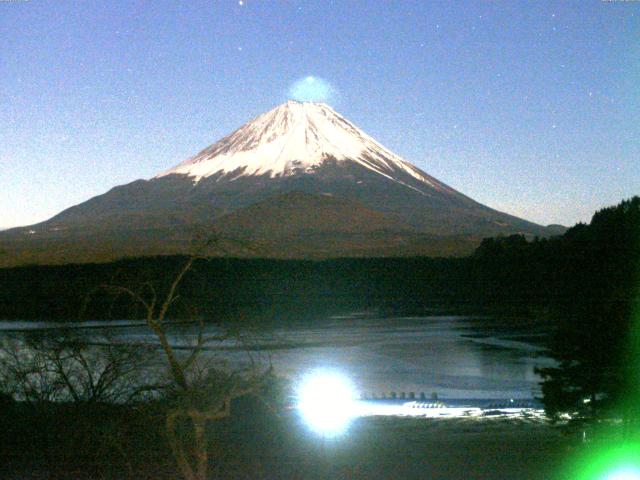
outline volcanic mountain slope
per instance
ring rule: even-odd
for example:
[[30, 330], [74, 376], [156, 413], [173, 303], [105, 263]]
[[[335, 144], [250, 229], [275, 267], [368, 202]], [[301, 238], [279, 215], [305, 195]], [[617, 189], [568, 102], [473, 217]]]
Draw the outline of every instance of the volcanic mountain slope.
[[290, 101], [258, 117], [181, 164], [148, 180], [140, 180], [121, 186], [64, 211], [42, 224], [0, 232], [0, 265], [26, 263], [61, 263], [75, 261], [103, 261], [129, 255], [169, 254], [189, 251], [195, 225], [213, 227], [229, 235], [257, 241], [253, 255], [305, 258], [359, 255], [461, 254], [470, 252], [483, 236], [518, 233], [543, 236], [556, 232], [482, 205], [451, 188], [394, 154], [326, 105]]

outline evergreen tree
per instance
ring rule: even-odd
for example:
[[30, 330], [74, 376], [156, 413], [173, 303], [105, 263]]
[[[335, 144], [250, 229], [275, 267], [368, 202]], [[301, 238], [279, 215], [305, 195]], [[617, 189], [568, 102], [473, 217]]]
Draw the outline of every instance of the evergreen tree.
[[570, 414], [575, 422], [589, 422], [612, 414], [630, 421], [638, 418], [640, 351], [639, 345], [640, 313], [638, 302], [640, 262], [640, 197], [635, 197], [618, 205], [596, 212], [589, 226], [579, 225], [571, 229], [557, 242], [553, 242], [549, 245], [563, 254], [561, 273], [557, 280], [558, 301], [554, 306], [557, 328], [551, 344], [551, 354], [558, 362], [558, 366], [541, 369], [543, 400], [547, 412], [555, 418], [565, 413]]

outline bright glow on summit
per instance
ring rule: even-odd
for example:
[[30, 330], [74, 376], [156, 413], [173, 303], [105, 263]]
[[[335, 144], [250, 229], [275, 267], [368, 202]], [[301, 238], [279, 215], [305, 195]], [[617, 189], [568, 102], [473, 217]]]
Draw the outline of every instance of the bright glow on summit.
[[314, 102], [331, 103], [332, 99], [334, 99], [336, 91], [332, 85], [327, 81], [321, 78], [314, 76], [308, 76], [298, 80], [291, 85], [288, 92], [290, 98], [304, 102]]
[[335, 436], [345, 432], [351, 420], [356, 414], [355, 392], [350, 381], [341, 375], [333, 372], [326, 371], [312, 372], [303, 381], [298, 391], [298, 408], [304, 420], [311, 429], [325, 436]]

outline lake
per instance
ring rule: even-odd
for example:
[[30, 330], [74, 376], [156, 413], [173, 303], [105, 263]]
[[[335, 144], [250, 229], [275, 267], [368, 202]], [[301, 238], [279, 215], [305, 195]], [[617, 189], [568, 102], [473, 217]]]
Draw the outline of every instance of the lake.
[[[435, 392], [439, 398], [480, 399], [527, 399], [539, 395], [539, 378], [534, 371], [535, 367], [552, 365], [553, 361], [544, 355], [545, 351], [540, 345], [545, 331], [521, 324], [510, 325], [508, 321], [478, 316], [379, 316], [363, 312], [341, 316], [331, 316], [312, 323], [296, 324], [252, 333], [251, 343], [254, 353], [263, 357], [268, 352], [277, 372], [296, 380], [316, 369], [336, 371], [349, 378], [360, 393], [380, 395], [392, 392], [423, 392], [429, 397]], [[109, 327], [110, 338], [119, 341], [153, 342], [154, 338], [143, 323], [130, 321], [72, 323], [96, 342], [104, 340], [103, 332]], [[236, 348], [231, 341], [207, 348], [207, 355], [218, 356], [231, 363], [246, 361], [246, 352]], [[0, 322], [0, 333], [19, 332], [36, 329], [57, 329], [62, 324], [47, 322], [6, 322]], [[177, 346], [184, 346], [195, 340], [193, 325], [171, 325], [171, 342]], [[217, 326], [206, 326], [207, 334], [221, 333]]]

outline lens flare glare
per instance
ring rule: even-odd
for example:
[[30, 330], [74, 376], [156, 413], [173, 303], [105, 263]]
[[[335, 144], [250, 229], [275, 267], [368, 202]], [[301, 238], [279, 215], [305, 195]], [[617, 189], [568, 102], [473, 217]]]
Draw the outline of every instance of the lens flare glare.
[[350, 380], [338, 373], [327, 371], [319, 371], [312, 373], [303, 379], [298, 391], [298, 408], [304, 421], [312, 430], [325, 436], [336, 436], [345, 432], [356, 413], [356, 394]]

